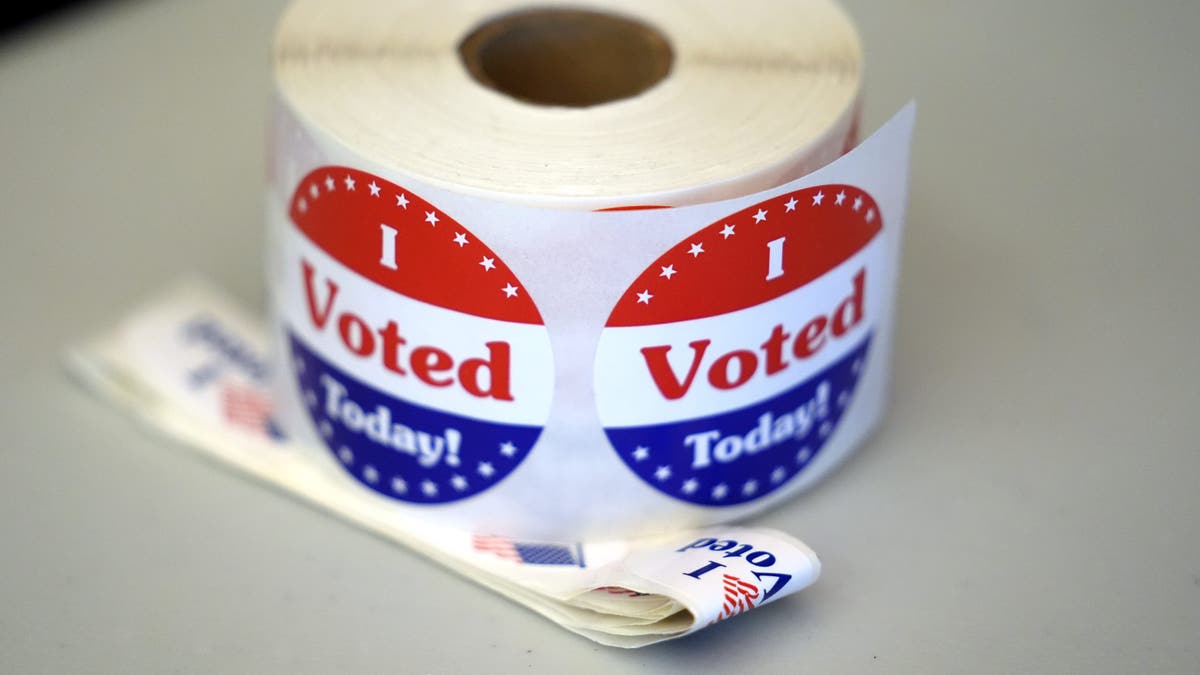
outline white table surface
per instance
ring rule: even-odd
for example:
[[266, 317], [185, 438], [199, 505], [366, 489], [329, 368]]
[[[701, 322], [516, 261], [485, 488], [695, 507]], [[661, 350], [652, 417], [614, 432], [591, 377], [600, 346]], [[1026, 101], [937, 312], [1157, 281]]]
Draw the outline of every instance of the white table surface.
[[251, 305], [261, 305], [261, 202], [269, 77], [266, 46], [280, 2], [145, 0], [102, 5], [0, 44], [0, 430], [0, 672], [227, 673], [562, 672], [1059, 673], [1200, 672], [1200, 147], [1200, 2], [847, 1], [869, 48], [867, 124], [873, 128], [914, 95], [921, 104], [900, 302], [894, 408], [881, 433], [819, 489], [756, 521], [798, 534], [823, 555], [825, 576], [800, 595], [676, 643], [629, 652], [598, 647], [406, 551], [231, 474], [153, 436], [72, 385], [59, 365], [63, 345], [106, 324], [135, 301], [184, 273], [201, 273]]

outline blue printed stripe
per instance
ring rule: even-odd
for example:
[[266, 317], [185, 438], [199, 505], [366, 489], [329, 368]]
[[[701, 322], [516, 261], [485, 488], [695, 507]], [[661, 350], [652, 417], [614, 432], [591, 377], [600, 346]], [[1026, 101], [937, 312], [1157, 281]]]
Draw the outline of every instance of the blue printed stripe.
[[834, 434], [845, 410], [849, 408], [867, 356], [871, 335], [837, 361], [800, 384], [772, 398], [734, 411], [700, 418], [653, 425], [605, 428], [608, 439], [627, 466], [648, 485], [674, 498], [704, 506], [729, 506], [754, 501], [778, 490], [808, 467]]
[[338, 463], [362, 485], [387, 498], [415, 504], [439, 504], [461, 500], [486, 491], [502, 481], [525, 459], [541, 432], [541, 427], [508, 424], [459, 415], [419, 405], [375, 389], [321, 358], [292, 334], [290, 341], [298, 390], [316, 432]]

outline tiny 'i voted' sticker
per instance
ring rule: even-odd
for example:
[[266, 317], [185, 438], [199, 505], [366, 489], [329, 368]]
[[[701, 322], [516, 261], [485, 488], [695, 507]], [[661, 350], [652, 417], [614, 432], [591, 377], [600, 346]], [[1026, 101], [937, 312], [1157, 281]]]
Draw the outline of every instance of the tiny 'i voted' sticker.
[[720, 219], [679, 242], [643, 271], [617, 302], [601, 336], [595, 363], [597, 409], [608, 439], [625, 465], [649, 486], [672, 497], [698, 505], [717, 507], [747, 503], [780, 489], [805, 470], [835, 436], [864, 371], [875, 324], [877, 281], [882, 246], [875, 246], [884, 223], [877, 204], [867, 192], [850, 185], [822, 185], [774, 197]]
[[495, 487], [525, 459], [538, 438], [549, 412], [553, 375], [549, 339], [539, 311], [521, 283], [500, 257], [465, 226], [409, 190], [366, 172], [343, 167], [325, 167], [310, 173], [297, 184], [288, 213], [301, 237], [287, 263], [298, 307], [290, 314], [288, 342], [295, 385], [315, 431], [337, 463], [360, 484], [389, 499], [418, 504], [438, 504], [464, 499]]

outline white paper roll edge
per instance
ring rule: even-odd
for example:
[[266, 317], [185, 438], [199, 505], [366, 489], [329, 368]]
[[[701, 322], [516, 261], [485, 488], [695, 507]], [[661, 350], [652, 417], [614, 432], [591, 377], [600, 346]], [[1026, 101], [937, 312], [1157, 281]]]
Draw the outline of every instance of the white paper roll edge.
[[451, 0], [447, 2], [299, 0], [281, 19], [275, 50], [276, 81], [287, 106], [310, 126], [358, 157], [458, 194], [471, 194], [495, 200], [577, 210], [641, 204], [684, 205], [746, 195], [798, 178], [841, 155], [854, 125], [861, 82], [861, 46], [852, 22], [832, 0], [750, 0], [732, 9], [720, 0], [611, 0], [593, 5], [600, 12], [629, 16], [659, 30], [670, 43], [674, 58], [669, 76], [639, 96], [586, 108], [529, 105], [474, 82], [459, 56], [458, 45], [477, 25], [527, 7], [588, 7], [587, 3]]
[[[734, 520], [771, 506], [818, 481], [862, 443], [884, 413], [899, 246], [903, 223], [911, 111], [849, 157], [810, 175], [843, 152], [856, 124], [860, 66], [857, 36], [832, 2], [751, 5], [727, 17], [723, 3], [614, 2], [604, 6], [659, 27], [675, 49], [676, 63], [666, 80], [635, 98], [582, 109], [545, 108], [509, 99], [470, 80], [458, 59], [457, 44], [477, 24], [516, 5], [462, 2], [342, 4], [309, 0], [295, 4], [282, 21], [276, 52], [279, 90], [268, 219], [268, 276], [273, 295], [280, 422], [334, 476], [404, 513], [472, 531], [567, 540], [647, 534]], [[643, 205], [675, 208], [598, 214], [595, 209]]]

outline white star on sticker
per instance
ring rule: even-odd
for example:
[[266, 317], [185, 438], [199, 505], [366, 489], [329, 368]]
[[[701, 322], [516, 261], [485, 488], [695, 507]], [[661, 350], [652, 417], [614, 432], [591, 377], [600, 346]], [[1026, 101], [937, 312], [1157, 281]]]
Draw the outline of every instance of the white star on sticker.
[[757, 481], [753, 480], [748, 480], [743, 486], [742, 490], [743, 494], [748, 496], [753, 494], [757, 492], [758, 486]]
[[500, 453], [506, 457], [512, 458], [517, 452], [517, 447], [511, 442], [505, 442], [500, 445]]
[[771, 481], [774, 483], [779, 483], [783, 481], [786, 477], [786, 471], [783, 466], [779, 466], [774, 469], [771, 475]]
[[869, 209], [866, 215], [866, 222], [871, 223], [875, 217], [875, 213], [874, 209]]
[[344, 179], [344, 183], [348, 191], [354, 191], [355, 189], [356, 182], [351, 176], [347, 175]]
[[493, 465], [488, 462], [479, 462], [477, 469], [477, 473], [485, 478], [491, 477], [495, 472]]
[[370, 191], [370, 195], [374, 197], [380, 197], [380, 187], [373, 180], [368, 186]]
[[852, 207], [854, 211], [858, 211], [862, 208], [863, 200], [861, 196], [855, 198], [854, 202]]
[[670, 467], [664, 465], [657, 468], [654, 474], [656, 479], [661, 482], [665, 481], [670, 478], [672, 472]]
[[726, 224], [720, 233], [724, 239], [727, 239], [735, 234], [735, 229], [734, 225], [730, 224]]
[[336, 183], [332, 177], [327, 176], [324, 181], [325, 186], [327, 191], [333, 191], [335, 187]]
[[454, 243], [456, 243], [461, 247], [465, 246], [469, 242], [465, 234], [460, 232], [455, 235], [454, 239]]
[[686, 494], [692, 494], [698, 489], [699, 485], [698, 481], [694, 478], [690, 478], [684, 482], [681, 488], [682, 492]]
[[767, 216], [767, 210], [761, 209], [755, 213], [753, 217], [756, 223], [760, 223], [766, 220]]
[[726, 496], [728, 491], [728, 487], [723, 483], [716, 485], [711, 492], [711, 495], [713, 499], [721, 500]]
[[436, 225], [439, 219], [434, 211], [430, 211], [426, 213], [425, 221], [430, 223], [432, 227]]
[[297, 207], [300, 212], [303, 213], [307, 211], [307, 200], [301, 196], [297, 203]]
[[312, 197], [315, 198], [319, 197], [320, 192], [318, 185], [314, 183], [314, 184], [310, 185], [309, 192]]
[[835, 205], [840, 207], [843, 203], [846, 197], [844, 190], [841, 190], [835, 197]]
[[823, 192], [819, 191], [816, 195], [813, 196], [812, 201], [812, 206], [818, 206], [822, 205], [824, 196]]
[[507, 298], [517, 297], [518, 292], [518, 287], [517, 287], [510, 283], [508, 283], [505, 287], [501, 289], [505, 294]]
[[399, 193], [401, 194], [396, 195], [396, 205], [401, 207], [406, 210], [408, 205], [409, 201], [404, 193]]
[[408, 489], [406, 481], [399, 477], [395, 477], [391, 482], [391, 490], [399, 494], [402, 494], [406, 493]]
[[427, 479], [422, 482], [421, 487], [422, 491], [426, 496], [431, 497], [438, 495], [438, 489], [436, 484], [430, 480]]
[[796, 463], [801, 464], [805, 462], [810, 458], [812, 454], [811, 450], [808, 446], [804, 446], [798, 451], [796, 458]]
[[372, 465], [367, 465], [363, 471], [363, 476], [366, 481], [372, 484], [378, 483], [379, 476], [378, 472]]
[[637, 294], [639, 304], [649, 304], [649, 302], [653, 296], [648, 290], [642, 292]]
[[849, 396], [848, 392], [844, 391], [839, 394], [837, 401], [837, 406], [844, 408], [847, 404], [849, 400]]
[[862, 359], [856, 359], [852, 364], [852, 371], [854, 374], [858, 374], [862, 367]]
[[333, 430], [331, 424], [326, 420], [322, 420], [319, 425], [319, 429], [321, 433], [324, 437], [329, 438], [333, 435]]
[[643, 461], [648, 458], [649, 454], [649, 449], [644, 446], [639, 446], [633, 451], [632, 456], [635, 461]]
[[312, 390], [306, 390], [304, 396], [306, 404], [310, 407], [316, 407], [318, 400], [316, 393]]
[[297, 373], [302, 375], [305, 371], [306, 367], [303, 359], [297, 356], [294, 360], [294, 368]]
[[672, 264], [667, 266], [662, 266], [660, 276], [668, 279], [669, 281], [673, 275], [677, 273]]
[[479, 265], [483, 267], [486, 271], [490, 271], [494, 269], [495, 265], [494, 258], [491, 258], [484, 256], [480, 262]]
[[829, 421], [825, 421], [827, 422], [822, 423], [818, 430], [820, 437], [828, 437], [832, 430], [832, 425]]
[[451, 483], [455, 490], [460, 491], [460, 492], [466, 490], [468, 486], [468, 481], [462, 475], [454, 474], [451, 479]]
[[688, 253], [694, 257], [694, 258], [698, 258], [699, 255], [704, 252], [701, 242], [692, 244]]
[[339, 457], [344, 463], [349, 464], [353, 463], [354, 459], [354, 455], [352, 451], [344, 446], [339, 449], [338, 454]]
[[791, 197], [788, 202], [785, 203], [786, 212], [790, 212], [794, 211], [796, 206], [798, 202], [795, 197]]

